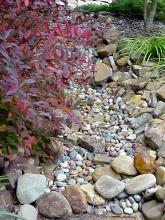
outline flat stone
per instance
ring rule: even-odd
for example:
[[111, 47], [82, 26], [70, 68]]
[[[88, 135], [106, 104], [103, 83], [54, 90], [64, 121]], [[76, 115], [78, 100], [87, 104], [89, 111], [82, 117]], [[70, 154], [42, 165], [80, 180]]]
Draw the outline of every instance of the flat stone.
[[93, 185], [89, 183], [87, 184], [85, 184], [81, 185], [81, 189], [82, 189], [86, 196], [87, 202], [90, 204], [95, 205], [93, 206], [101, 205], [105, 204], [105, 200], [99, 195], [97, 194], [95, 190]]
[[102, 176], [105, 175], [107, 175], [114, 178], [118, 180], [121, 180], [121, 176], [112, 169], [109, 165], [104, 165], [106, 166], [96, 168], [92, 174], [92, 177], [95, 182]]
[[156, 171], [156, 176], [155, 174], [156, 178], [157, 184], [163, 186], [165, 183], [165, 167], [161, 166], [157, 168]]
[[73, 211], [73, 212], [78, 213], [82, 212], [86, 209], [87, 203], [86, 197], [83, 191], [79, 185], [71, 185], [67, 187], [62, 193], [69, 202], [71, 207]]
[[154, 175], [152, 174], [141, 174], [143, 175], [139, 175], [127, 181], [126, 184], [125, 189], [128, 194], [132, 195], [140, 193], [145, 190], [149, 188], [155, 184], [156, 184], [156, 179]]
[[101, 154], [96, 154], [94, 158], [94, 163], [97, 164], [111, 164], [109, 163], [113, 160], [112, 159], [110, 156]]
[[95, 189], [103, 198], [107, 199], [111, 199], [113, 198], [122, 192], [123, 192], [124, 188], [125, 188], [125, 184], [124, 183], [113, 178], [107, 175], [103, 175], [105, 176], [100, 177], [95, 184]]
[[103, 63], [99, 62], [97, 62], [95, 67], [94, 74], [94, 80], [96, 84], [100, 84], [104, 83], [109, 79], [112, 77], [112, 71], [111, 67], [110, 67], [107, 65]]
[[17, 198], [21, 204], [29, 204], [36, 201], [38, 198], [46, 192], [46, 189], [48, 185], [48, 183], [44, 175], [38, 174], [25, 174], [21, 176], [18, 179], [16, 192]]
[[142, 211], [147, 220], [160, 220], [163, 215], [163, 211], [162, 204], [156, 201], [157, 200], [152, 200], [148, 202], [147, 202], [142, 205]]
[[165, 198], [165, 186], [160, 188], [156, 191], [156, 193], [155, 194], [157, 199], [160, 201], [163, 201]]
[[46, 194], [41, 197], [40, 198], [37, 203], [37, 205], [40, 215], [41, 213], [44, 217], [53, 218], [63, 218], [68, 219], [68, 217], [72, 214], [72, 210], [69, 203], [65, 197], [61, 194], [57, 192], [52, 191], [52, 192]]
[[117, 205], [115, 204], [111, 204], [110, 207], [113, 213], [119, 215], [123, 214], [123, 209]]
[[122, 155], [117, 157], [112, 161], [111, 166], [117, 173], [128, 175], [136, 175], [137, 173], [137, 172], [134, 166], [134, 159], [132, 157], [128, 156], [126, 156]]
[[136, 91], [143, 90], [147, 84], [148, 83], [148, 79], [146, 78], [141, 78], [137, 79], [133, 79], [129, 82], [132, 82], [130, 84], [134, 91]]
[[37, 220], [38, 211], [37, 210], [34, 206], [27, 204], [25, 204], [21, 206], [18, 214], [22, 217], [26, 219], [27, 220]]

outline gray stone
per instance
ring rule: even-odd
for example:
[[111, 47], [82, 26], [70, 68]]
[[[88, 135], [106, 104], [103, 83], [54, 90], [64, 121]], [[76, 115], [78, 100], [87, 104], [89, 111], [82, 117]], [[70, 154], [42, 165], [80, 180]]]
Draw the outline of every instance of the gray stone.
[[162, 204], [156, 201], [157, 200], [152, 200], [148, 202], [147, 202], [142, 205], [142, 211], [147, 220], [160, 220], [163, 215], [163, 209]]
[[62, 218], [66, 219], [72, 214], [72, 210], [69, 203], [64, 196], [57, 192], [51, 192], [46, 194], [41, 197], [40, 198], [37, 203], [37, 208], [38, 206], [39, 213], [48, 218]]
[[135, 195], [133, 196], [136, 202], [140, 202], [142, 198], [141, 197], [140, 195]]
[[103, 175], [105, 176], [100, 177], [95, 184], [95, 189], [103, 198], [107, 199], [111, 199], [113, 198], [122, 192], [123, 192], [124, 188], [125, 188], [125, 184], [124, 183], [113, 178], [107, 175]]
[[69, 154], [69, 155], [72, 161], [73, 160], [76, 158], [77, 154], [78, 153], [74, 150], [72, 150]]
[[57, 180], [57, 181], [61, 182], [66, 180], [67, 178], [65, 174], [61, 173], [62, 174], [58, 174], [56, 178]]
[[143, 113], [145, 114], [142, 114], [139, 116], [135, 118], [131, 121], [131, 123], [135, 129], [136, 129], [147, 123], [152, 117], [151, 114], [147, 113]]
[[143, 175], [139, 175], [127, 181], [126, 184], [125, 189], [128, 194], [133, 195], [141, 192], [149, 188], [155, 184], [156, 184], [156, 179], [154, 175], [152, 174], [141, 174]]
[[159, 101], [156, 105], [156, 107], [154, 111], [154, 113], [157, 117], [160, 116], [165, 113], [165, 102], [161, 101]]
[[44, 175], [38, 174], [25, 174], [21, 176], [18, 179], [16, 192], [17, 198], [21, 204], [29, 204], [37, 200], [40, 196], [44, 194], [48, 185], [48, 183]]
[[27, 220], [37, 220], [37, 217], [38, 213], [37, 209], [35, 209], [32, 205], [26, 204], [25, 204], [21, 206], [18, 214]]
[[119, 207], [119, 206], [115, 204], [111, 204], [110, 207], [113, 213], [119, 215], [123, 214], [123, 209]]

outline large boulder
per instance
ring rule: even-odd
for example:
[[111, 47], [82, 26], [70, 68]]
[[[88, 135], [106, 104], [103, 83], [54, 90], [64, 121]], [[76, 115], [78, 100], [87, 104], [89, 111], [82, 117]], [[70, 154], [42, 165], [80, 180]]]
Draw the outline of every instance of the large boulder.
[[38, 200], [37, 205], [40, 215], [41, 213], [44, 217], [51, 218], [61, 218], [68, 219], [68, 217], [72, 214], [72, 210], [69, 203], [65, 197], [61, 194], [57, 192], [51, 192], [44, 195]]
[[145, 132], [145, 140], [149, 147], [153, 149], [154, 150], [158, 150], [159, 148], [161, 152], [165, 150], [165, 120], [155, 119], [151, 120], [150, 121], [146, 127]]
[[62, 193], [69, 202], [71, 207], [73, 211], [73, 212], [78, 213], [82, 212], [86, 209], [87, 203], [86, 197], [84, 193], [79, 185], [72, 185], [68, 187], [62, 192]]
[[18, 201], [22, 204], [29, 204], [36, 201], [38, 198], [46, 192], [46, 189], [48, 185], [48, 183], [44, 175], [38, 174], [25, 174], [21, 176], [18, 179], [17, 187], [16, 192], [17, 197]]
[[107, 199], [111, 199], [113, 198], [122, 192], [123, 192], [124, 188], [125, 188], [125, 184], [124, 183], [113, 178], [107, 175], [102, 176], [99, 180], [98, 178], [98, 180], [95, 184], [95, 189], [103, 198]]

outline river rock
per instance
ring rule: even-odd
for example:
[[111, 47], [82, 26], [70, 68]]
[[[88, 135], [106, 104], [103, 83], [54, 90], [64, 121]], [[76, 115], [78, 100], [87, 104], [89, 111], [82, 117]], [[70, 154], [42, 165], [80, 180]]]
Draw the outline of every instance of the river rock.
[[136, 175], [137, 173], [137, 172], [134, 166], [134, 160], [133, 158], [129, 156], [122, 155], [117, 157], [112, 161], [111, 165], [114, 170], [118, 173], [128, 175]]
[[27, 220], [37, 220], [37, 217], [38, 213], [37, 209], [34, 208], [34, 206], [27, 204], [25, 204], [21, 206], [20, 209], [19, 213], [18, 214]]
[[156, 191], [156, 193], [155, 194], [157, 199], [160, 201], [163, 201], [165, 198], [165, 186], [160, 188]]
[[123, 192], [124, 188], [125, 188], [125, 184], [122, 182], [111, 177], [107, 175], [103, 175], [105, 176], [100, 177], [95, 184], [95, 189], [103, 198], [107, 199], [111, 199], [113, 198], [122, 192]]
[[147, 126], [145, 130], [145, 140], [149, 147], [153, 149], [153, 150], [157, 150], [157, 149], [161, 148], [165, 149], [165, 120], [155, 119], [151, 120], [150, 119], [150, 123]]
[[44, 175], [38, 174], [25, 174], [21, 176], [18, 179], [16, 192], [17, 198], [21, 204], [29, 204], [35, 201], [42, 195], [46, 192], [46, 190], [48, 183]]
[[160, 220], [163, 215], [163, 213], [162, 204], [158, 202], [155, 200], [150, 200], [152, 201], [147, 202], [142, 205], [142, 211], [147, 220]]
[[92, 177], [95, 182], [101, 177], [101, 176], [106, 175], [110, 176], [118, 180], [121, 180], [121, 176], [112, 169], [109, 165], [104, 165], [106, 166], [98, 167], [96, 168], [92, 174]]
[[115, 204], [111, 204], [110, 207], [113, 213], [119, 215], [123, 214], [123, 209], [117, 205]]
[[103, 63], [99, 62], [97, 62], [95, 66], [94, 75], [94, 80], [96, 84], [100, 84], [104, 83], [109, 79], [112, 77], [112, 71], [111, 67], [110, 67], [107, 65]]
[[72, 214], [72, 210], [69, 203], [65, 197], [61, 194], [57, 192], [51, 192], [44, 195], [38, 200], [37, 205], [40, 215], [41, 213], [44, 217], [51, 218], [61, 218], [68, 219], [68, 217]]
[[160, 116], [165, 113], [165, 102], [161, 101], [159, 101], [156, 105], [156, 107], [154, 111], [155, 116], [158, 116], [156, 117]]
[[126, 184], [125, 189], [128, 194], [132, 195], [140, 193], [145, 190], [149, 188], [155, 184], [156, 184], [156, 179], [154, 175], [152, 174], [141, 174], [143, 175], [139, 175], [127, 181]]
[[156, 176], [157, 184], [163, 186], [165, 183], [165, 167], [161, 166], [157, 168], [156, 171]]
[[71, 185], [67, 187], [62, 193], [69, 202], [71, 207], [72, 207], [73, 212], [78, 213], [82, 212], [86, 209], [87, 203], [86, 197], [84, 193], [79, 185]]
[[101, 196], [97, 194], [95, 190], [93, 185], [89, 183], [87, 184], [85, 184], [81, 185], [81, 189], [82, 189], [86, 196], [86, 198], [89, 204], [91, 204], [95, 206], [100, 205], [106, 204], [105, 203], [105, 201]]

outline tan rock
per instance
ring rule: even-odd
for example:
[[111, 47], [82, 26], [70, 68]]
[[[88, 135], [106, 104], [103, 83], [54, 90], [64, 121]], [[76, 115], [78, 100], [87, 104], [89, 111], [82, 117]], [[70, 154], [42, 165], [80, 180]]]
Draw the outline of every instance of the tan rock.
[[107, 65], [103, 63], [99, 62], [97, 62], [95, 67], [94, 76], [94, 80], [96, 84], [101, 84], [105, 82], [110, 78], [112, 77], [112, 71], [111, 67], [110, 67]]
[[129, 59], [129, 56], [125, 56], [121, 58], [116, 61], [116, 64], [119, 66], [126, 66]]
[[82, 212], [86, 209], [87, 203], [86, 197], [84, 193], [79, 185], [72, 185], [68, 187], [62, 192], [62, 193], [68, 201], [73, 211], [73, 212], [77, 213], [81, 213]]
[[165, 186], [163, 187], [158, 189], [155, 194], [157, 199], [160, 201], [163, 201], [165, 198]]
[[165, 100], [165, 84], [161, 86], [157, 91], [157, 95], [160, 99]]
[[134, 166], [134, 160], [133, 158], [129, 156], [122, 155], [117, 157], [112, 161], [111, 166], [117, 173], [128, 175], [136, 175], [137, 173], [137, 172]]
[[86, 198], [89, 204], [95, 205], [98, 206], [96, 205], [101, 205], [105, 204], [105, 200], [95, 192], [94, 186], [92, 184], [88, 183], [89, 184], [85, 184], [81, 185], [81, 189], [82, 189], [86, 196]]
[[132, 104], [138, 106], [142, 105], [143, 101], [141, 98], [141, 95], [135, 95], [131, 97], [132, 98], [128, 100], [127, 103], [128, 104]]
[[157, 184], [163, 186], [165, 183], [165, 167], [160, 166], [160, 168], [159, 166], [156, 170], [156, 176]]
[[106, 175], [110, 176], [118, 180], [121, 180], [121, 176], [117, 173], [108, 165], [105, 166], [96, 168], [93, 173], [92, 176], [93, 180], [96, 182], [101, 176]]
[[114, 54], [115, 53], [117, 48], [117, 44], [108, 44], [110, 45], [106, 45], [101, 48], [100, 47], [97, 51], [98, 56], [102, 58], [107, 57]]

